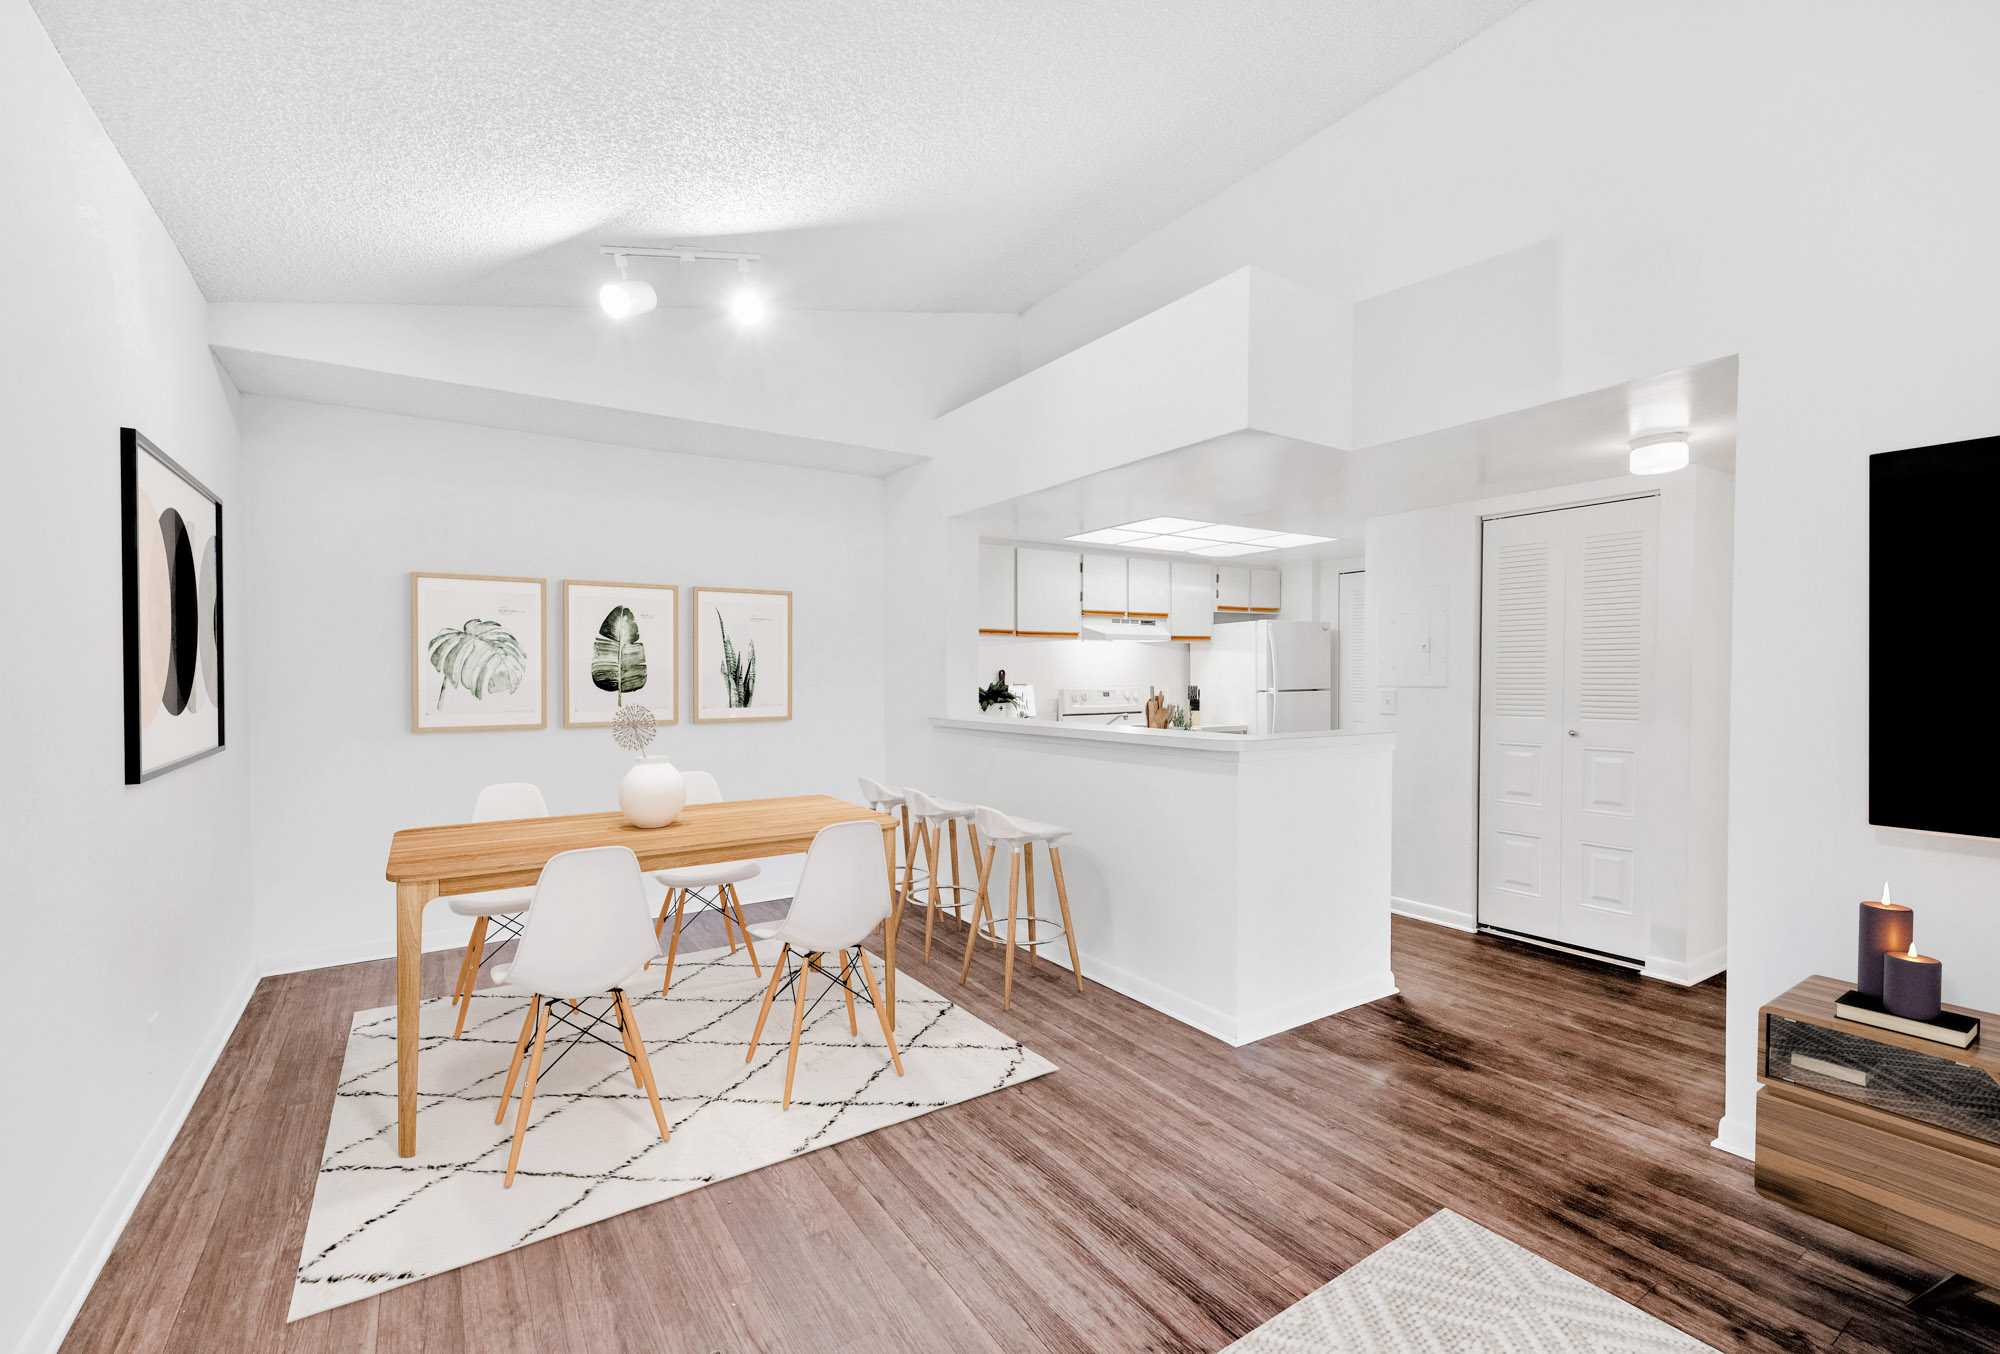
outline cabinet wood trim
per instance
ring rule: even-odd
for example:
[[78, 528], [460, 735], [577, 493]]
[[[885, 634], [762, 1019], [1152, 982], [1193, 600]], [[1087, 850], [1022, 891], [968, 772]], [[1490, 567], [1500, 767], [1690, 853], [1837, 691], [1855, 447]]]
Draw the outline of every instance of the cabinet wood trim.
[[1011, 633], [1022, 636], [1045, 637], [1057, 637], [1080, 638], [1080, 632], [1057, 632], [1030, 630], [1017, 630]]

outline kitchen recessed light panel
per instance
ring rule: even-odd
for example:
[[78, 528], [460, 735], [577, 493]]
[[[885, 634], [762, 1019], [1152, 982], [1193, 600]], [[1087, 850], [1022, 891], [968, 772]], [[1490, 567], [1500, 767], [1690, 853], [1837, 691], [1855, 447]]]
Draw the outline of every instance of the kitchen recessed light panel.
[[1131, 548], [1181, 552], [1193, 552], [1205, 543], [1184, 537], [1168, 535], [1152, 535], [1140, 537], [1121, 543]]
[[1200, 546], [1191, 552], [1197, 555], [1211, 557], [1227, 557], [1267, 552], [1271, 547], [1258, 544], [1250, 544], [1222, 542]]
[[1192, 537], [1215, 542], [1238, 543], [1253, 541], [1276, 533], [1266, 528], [1253, 528], [1218, 524], [1178, 533]]
[[1147, 533], [1123, 528], [1106, 528], [1065, 537], [1067, 541], [1079, 543], [1105, 545], [1128, 545], [1145, 538]]
[[1122, 530], [1154, 534], [1168, 534], [1181, 533], [1208, 526], [1208, 523], [1200, 520], [1171, 517], [1157, 517], [1124, 524]]
[[1331, 542], [1337, 538], [1298, 533], [1278, 533], [1258, 537], [1255, 542], [1259, 547], [1269, 549], [1297, 547]]

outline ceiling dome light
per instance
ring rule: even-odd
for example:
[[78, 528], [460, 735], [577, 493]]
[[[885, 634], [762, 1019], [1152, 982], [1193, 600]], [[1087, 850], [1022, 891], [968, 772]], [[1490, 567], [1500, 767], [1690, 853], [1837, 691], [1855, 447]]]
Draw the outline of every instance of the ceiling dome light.
[[602, 286], [599, 293], [599, 302], [606, 315], [614, 319], [624, 319], [653, 310], [657, 304], [657, 296], [654, 287], [643, 281], [622, 279]]
[[1630, 444], [1629, 470], [1634, 475], [1664, 474], [1682, 469], [1689, 464], [1689, 445], [1686, 433], [1667, 433], [1633, 440]]

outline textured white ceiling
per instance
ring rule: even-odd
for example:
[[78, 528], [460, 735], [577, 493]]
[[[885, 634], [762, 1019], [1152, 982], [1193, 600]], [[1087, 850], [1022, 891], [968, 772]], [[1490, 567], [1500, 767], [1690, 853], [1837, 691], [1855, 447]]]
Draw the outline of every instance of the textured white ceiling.
[[[211, 299], [585, 305], [608, 270], [597, 244], [696, 241], [767, 253], [766, 286], [792, 307], [1019, 311], [1517, 9], [1519, 0], [679, 0], [659, 3], [535, 0], [280, 0], [32, 0], [37, 13]], [[735, 279], [726, 265], [642, 264], [666, 305], [706, 303]]]

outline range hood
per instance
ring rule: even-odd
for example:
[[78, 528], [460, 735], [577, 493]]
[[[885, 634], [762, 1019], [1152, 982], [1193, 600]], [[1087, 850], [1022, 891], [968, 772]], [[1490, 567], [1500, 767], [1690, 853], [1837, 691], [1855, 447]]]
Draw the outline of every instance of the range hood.
[[1149, 618], [1133, 618], [1109, 616], [1084, 616], [1081, 621], [1080, 635], [1083, 640], [1096, 640], [1156, 642], [1168, 642], [1171, 637], [1170, 628], [1164, 620]]

